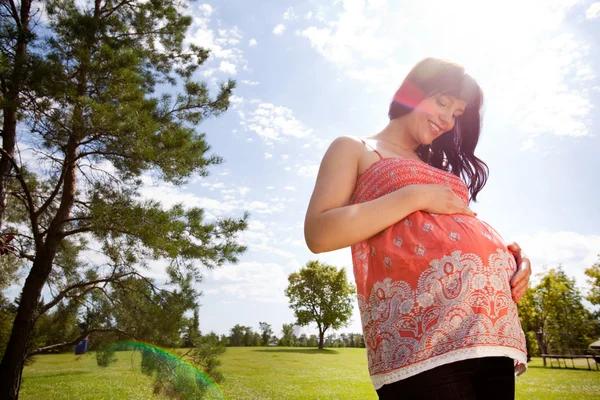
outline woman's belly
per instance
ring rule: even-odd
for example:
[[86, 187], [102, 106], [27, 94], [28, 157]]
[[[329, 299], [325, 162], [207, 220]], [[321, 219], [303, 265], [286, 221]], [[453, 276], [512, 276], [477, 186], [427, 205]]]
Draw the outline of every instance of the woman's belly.
[[[366, 241], [370, 246], [370, 267], [367, 273], [366, 288], [368, 292], [374, 283], [389, 278], [393, 281], [400, 280], [408, 283], [411, 287], [416, 288], [423, 272], [431, 268], [435, 263], [451, 257], [463, 259], [460, 263], [468, 263], [469, 276], [476, 275], [481, 269], [492, 270], [506, 284], [514, 273], [516, 266], [504, 240], [491, 226], [475, 217], [457, 214], [453, 215], [434, 214], [418, 211]], [[499, 256], [504, 261], [498, 261]], [[449, 267], [456, 272], [456, 268]]]
[[358, 301], [366, 346], [368, 350], [370, 371], [372, 375], [411, 365], [448, 353], [478, 346], [501, 346], [524, 350], [524, 338], [519, 322], [516, 305], [512, 300], [510, 292], [510, 280], [516, 268], [516, 263], [505, 242], [493, 228], [476, 218], [463, 215], [434, 215], [424, 212], [416, 212], [368, 240], [353, 246], [354, 268], [358, 291]]

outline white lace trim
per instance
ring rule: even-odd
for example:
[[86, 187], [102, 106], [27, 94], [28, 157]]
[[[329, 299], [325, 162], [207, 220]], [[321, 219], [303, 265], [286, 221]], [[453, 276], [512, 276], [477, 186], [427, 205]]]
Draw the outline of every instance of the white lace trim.
[[404, 367], [385, 373], [371, 376], [372, 382], [376, 391], [384, 385], [405, 379], [436, 367], [458, 361], [477, 358], [499, 356], [509, 357], [515, 360], [515, 376], [518, 377], [527, 370], [527, 358], [525, 353], [516, 349], [499, 346], [481, 346], [477, 347], [469, 348], [455, 350], [426, 360], [409, 366]]

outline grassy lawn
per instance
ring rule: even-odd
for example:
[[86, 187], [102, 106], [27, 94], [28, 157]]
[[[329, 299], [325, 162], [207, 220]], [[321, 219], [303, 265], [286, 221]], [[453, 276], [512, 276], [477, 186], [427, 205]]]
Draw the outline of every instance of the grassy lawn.
[[[326, 349], [322, 353], [310, 348], [229, 348], [222, 358], [222, 369], [227, 379], [221, 387], [227, 399], [377, 399], [367, 374], [365, 349]], [[94, 353], [81, 356], [67, 354], [39, 356], [34, 364], [25, 368], [20, 398], [25, 400], [84, 399], [152, 399], [152, 381], [140, 372], [139, 364], [140, 358], [139, 353], [128, 352], [117, 352], [118, 362], [105, 369], [97, 367]], [[586, 362], [576, 362], [577, 370], [543, 368], [542, 359], [534, 359], [529, 365], [528, 371], [517, 380], [517, 399], [600, 399], [600, 371], [588, 371]]]

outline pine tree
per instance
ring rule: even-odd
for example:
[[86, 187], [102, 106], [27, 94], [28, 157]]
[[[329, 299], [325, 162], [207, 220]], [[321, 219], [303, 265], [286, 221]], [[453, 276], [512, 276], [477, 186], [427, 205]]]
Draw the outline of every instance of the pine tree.
[[[207, 84], [193, 80], [194, 71], [208, 58], [208, 51], [197, 46], [183, 47], [183, 40], [192, 18], [183, 15], [181, 5], [171, 0], [131, 1], [97, 0], [88, 4], [70, 0], [50, 0], [46, 2], [47, 26], [30, 24], [32, 2], [22, 1], [19, 9], [9, 0], [0, 14], [2, 21], [0, 76], [2, 93], [3, 133], [0, 168], [0, 227], [13, 235], [16, 252], [29, 266], [6, 351], [0, 364], [0, 399], [17, 399], [24, 362], [31, 353], [30, 342], [37, 318], [68, 298], [85, 297], [96, 291], [110, 298], [120, 285], [144, 280], [156, 294], [161, 291], [140, 272], [148, 259], [163, 259], [169, 263], [167, 270], [172, 283], [183, 288], [201, 277], [200, 266], [211, 268], [235, 261], [245, 248], [237, 243], [236, 234], [247, 226], [247, 216], [205, 222], [203, 209], [178, 206], [166, 210], [156, 201], [142, 200], [139, 194], [142, 174], [149, 174], [168, 183], [180, 185], [193, 175], [206, 176], [210, 167], [220, 164], [223, 159], [211, 153], [204, 134], [196, 132], [196, 126], [205, 119], [226, 112], [235, 83], [231, 81], [222, 84], [215, 97], [210, 96]], [[14, 128], [18, 122], [23, 126], [23, 144], [36, 151], [37, 160], [44, 168], [27, 169], [15, 155]], [[102, 267], [81, 262], [78, 256], [85, 249], [89, 236], [100, 245], [108, 261]], [[28, 47], [42, 27], [49, 32], [36, 42], [38, 51], [33, 56]], [[57, 295], [41, 303], [42, 288], [51, 283]], [[157, 95], [158, 90], [173, 93], [168, 85], [179, 88], [179, 93]], [[89, 328], [82, 335], [113, 328]]]

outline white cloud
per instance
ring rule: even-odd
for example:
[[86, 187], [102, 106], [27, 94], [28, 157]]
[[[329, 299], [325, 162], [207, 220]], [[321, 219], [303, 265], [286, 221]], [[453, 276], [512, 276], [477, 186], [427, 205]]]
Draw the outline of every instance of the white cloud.
[[201, 4], [199, 7], [200, 11], [202, 12], [205, 17], [210, 17], [212, 14], [213, 10], [211, 5], [207, 4]]
[[296, 187], [289, 185], [287, 186], [285, 186], [284, 189], [290, 191], [296, 191]]
[[312, 18], [313, 14], [312, 11], [310, 11], [306, 13], [304, 17], [304, 18], [308, 20]]
[[237, 73], [236, 66], [233, 64], [227, 61], [222, 61], [219, 66], [219, 70], [222, 72], [234, 75]]
[[[314, 259], [319, 261], [325, 263], [332, 265], [339, 269], [345, 267], [347, 276], [351, 280], [353, 276], [353, 268], [351, 251], [349, 247], [338, 250], [312, 255], [311, 259]], [[361, 314], [354, 314], [355, 316], [359, 316]]]
[[240, 299], [251, 299], [256, 301], [267, 302], [287, 303], [288, 300], [284, 293], [285, 288], [288, 283], [287, 278], [289, 267], [273, 263], [247, 262], [242, 262], [236, 265], [230, 265], [211, 271], [212, 279], [219, 282], [218, 292]]
[[269, 159], [273, 157], [273, 154], [267, 153], [265, 153], [264, 156], [265, 159]]
[[528, 139], [528, 140], [524, 142], [520, 149], [520, 151], [534, 150], [533, 149], [534, 143], [533, 139]]
[[[220, 28], [215, 31], [211, 27], [212, 23], [211, 18], [213, 11], [212, 7], [206, 3], [199, 6], [191, 5], [193, 18], [191, 26], [184, 40], [184, 45], [194, 44], [210, 51], [208, 63], [215, 59], [221, 59], [228, 60], [228, 64], [233, 64], [246, 65], [247, 63], [240, 48], [236, 47], [242, 38], [242, 34], [237, 25], [229, 29]], [[204, 76], [210, 76], [214, 73], [216, 69], [206, 71]], [[232, 67], [227, 67], [227, 73], [231, 73]]]
[[358, 60], [382, 60], [392, 55], [401, 41], [385, 32], [387, 28], [383, 19], [387, 13], [369, 13], [364, 2], [345, 0], [343, 4], [343, 12], [339, 13], [339, 19], [330, 21], [322, 28], [311, 26], [301, 31], [301, 35], [308, 38], [314, 48], [327, 59], [338, 65], [349, 65], [354, 63]]
[[280, 212], [285, 209], [283, 202], [273, 202], [269, 203], [261, 201], [253, 200], [255, 201], [243, 202], [243, 209], [247, 210], [252, 213], [265, 214], [271, 214]]
[[319, 166], [318, 164], [313, 164], [309, 165], [303, 165], [299, 168], [298, 168], [297, 172], [299, 176], [307, 178], [311, 178], [313, 179], [317, 177]]
[[[490, 106], [485, 117], [505, 120], [519, 131], [532, 135], [547, 134], [562, 136], [588, 136], [589, 130], [592, 106], [589, 93], [585, 89], [594, 76], [589, 55], [589, 46], [573, 34], [571, 29], [562, 24], [568, 11], [578, 0], [544, 0], [532, 1], [508, 0], [498, 3], [489, 4], [476, 0], [459, 0], [452, 2], [417, 2], [408, 7], [382, 0], [369, 2], [345, 0], [336, 8], [319, 10], [325, 20], [320, 24], [313, 19], [300, 31], [300, 35], [307, 38], [314, 49], [349, 77], [364, 82], [368, 89], [390, 97], [414, 63], [431, 54], [463, 63], [481, 83]], [[452, 14], [453, 28], [447, 29], [447, 16]], [[531, 15], [535, 15], [536, 24], [531, 24]], [[422, 26], [432, 27], [426, 34]], [[595, 15], [595, 7], [591, 8], [590, 15]], [[470, 46], [457, 46], [467, 42]], [[509, 22], [512, 29], [505, 29]]]
[[201, 185], [201, 187], [207, 187], [213, 189], [221, 189], [225, 187], [225, 184], [222, 182], [215, 183], [213, 184], [206, 182], [202, 182]]
[[257, 40], [253, 38], [254, 39], [250, 39], [248, 44], [251, 48], [252, 47], [257, 45]]
[[139, 191], [142, 199], [150, 199], [159, 201], [164, 208], [170, 208], [178, 204], [183, 204], [186, 208], [193, 207], [199, 207], [203, 208], [214, 217], [231, 213], [240, 209], [239, 205], [232, 201], [223, 201], [205, 197], [198, 196], [192, 193], [186, 192], [181, 188], [167, 183], [156, 184], [158, 185], [145, 184]]
[[244, 102], [244, 98], [239, 96], [233, 95], [232, 94], [229, 98], [230, 103], [236, 106]]
[[298, 19], [298, 18], [294, 12], [293, 8], [291, 7], [284, 12], [283, 17], [284, 20], [294, 20]]
[[265, 225], [264, 223], [258, 220], [252, 219], [249, 223], [249, 229], [252, 230], [258, 231], [259, 230], [264, 230], [266, 226]]
[[[529, 257], [532, 263], [532, 270], [533, 274], [544, 273], [544, 267], [555, 267], [561, 264], [565, 272], [570, 276], [575, 278], [578, 285], [584, 289], [588, 287], [586, 283], [587, 279], [584, 273], [585, 269], [591, 267], [598, 259], [598, 254], [600, 251], [600, 235], [584, 235], [573, 232], [547, 232], [543, 231], [532, 235], [522, 235], [512, 238], [512, 241], [516, 241]], [[535, 276], [531, 279], [535, 282]]]
[[280, 35], [284, 32], [285, 28], [286, 27], [282, 24], [277, 24], [273, 30], [273, 33], [276, 35]]
[[220, 191], [223, 195], [227, 195], [238, 194], [244, 197], [252, 190], [248, 187], [243, 186], [241, 187], [230, 189]]
[[289, 159], [289, 155], [287, 154], [282, 154], [281, 157], [282, 161], [283, 159], [284, 161]]
[[594, 2], [596, 3], [592, 3], [586, 11], [586, 18], [588, 19], [592, 19], [600, 17], [600, 2]]
[[246, 129], [254, 132], [268, 142], [282, 140], [285, 136], [300, 138], [309, 136], [313, 129], [308, 129], [299, 121], [294, 116], [292, 110], [285, 107], [275, 105], [268, 103], [260, 103], [256, 109], [248, 113], [248, 116], [239, 114]]
[[259, 85], [259, 82], [258, 81], [242, 80], [241, 82], [244, 84], [252, 86], [257, 85]]

